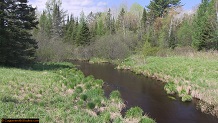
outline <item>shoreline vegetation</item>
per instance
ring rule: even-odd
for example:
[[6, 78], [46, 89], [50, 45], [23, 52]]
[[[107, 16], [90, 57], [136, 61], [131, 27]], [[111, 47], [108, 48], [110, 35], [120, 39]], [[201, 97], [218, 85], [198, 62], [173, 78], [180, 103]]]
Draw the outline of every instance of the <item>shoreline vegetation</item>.
[[[164, 88], [168, 95], [175, 94], [179, 96], [183, 102], [192, 101], [192, 98], [195, 98], [199, 100], [197, 106], [201, 111], [205, 113], [214, 115], [214, 116], [218, 117], [218, 94], [217, 96], [218, 91], [217, 89], [218, 85], [217, 80], [218, 69], [217, 57], [216, 59], [217, 54], [213, 52], [194, 52], [196, 53], [177, 54], [171, 55], [173, 54], [166, 53], [164, 57], [162, 56], [151, 56], [137, 55], [133, 55], [123, 61], [115, 62], [109, 60], [107, 61], [116, 65], [117, 65], [116, 69], [124, 69], [129, 70], [137, 74], [141, 74], [145, 76], [153, 78], [162, 82], [166, 83]], [[90, 59], [90, 63], [101, 63], [101, 59], [95, 62], [98, 58], [94, 58]]]
[[74, 65], [70, 63], [36, 63], [32, 68], [28, 69], [23, 69], [0, 67], [0, 81], [1, 85], [0, 98], [0, 117], [5, 118], [39, 118], [41, 122], [81, 122], [85, 123], [94, 122], [113, 122], [117, 123], [124, 122], [132, 122], [151, 123], [155, 123], [155, 121], [151, 119], [146, 115], [143, 115], [143, 111], [139, 107], [135, 107], [131, 108], [126, 112], [124, 118], [121, 113], [121, 112], [125, 105], [122, 100], [119, 91], [112, 91], [108, 99], [104, 96], [104, 92], [102, 88], [104, 81], [95, 79], [93, 76], [89, 76], [85, 77], [83, 73], [80, 70], [76, 69]]

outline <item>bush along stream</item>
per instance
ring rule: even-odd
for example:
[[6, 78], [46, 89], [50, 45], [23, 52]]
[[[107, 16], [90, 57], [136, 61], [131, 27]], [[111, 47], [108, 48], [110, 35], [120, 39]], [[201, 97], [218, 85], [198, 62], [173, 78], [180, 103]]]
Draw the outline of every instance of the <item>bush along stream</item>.
[[198, 108], [200, 108], [202, 112], [209, 113], [213, 115], [218, 116], [218, 88], [217, 90], [218, 84], [217, 74], [218, 70], [218, 64], [216, 60], [209, 60], [198, 58], [190, 58], [178, 56], [166, 57], [147, 57], [140, 55], [135, 55], [126, 59], [117, 66], [117, 69], [127, 69], [137, 74], [142, 74], [146, 76], [154, 78], [161, 81], [166, 82], [166, 84], [164, 88], [168, 94], [176, 94], [180, 97], [182, 101], [192, 101], [192, 97], [198, 99]]
[[39, 63], [33, 66], [30, 70], [11, 68], [0, 68], [0, 80], [1, 84], [0, 97], [0, 118], [39, 118], [41, 122], [73, 122], [77, 123], [81, 122], [85, 123], [116, 122], [114, 123], [129, 122], [154, 123], [155, 121], [144, 115], [142, 109], [135, 107], [129, 109], [123, 118], [121, 111], [125, 106], [121, 98], [119, 91], [112, 91], [108, 99], [104, 96], [104, 92], [102, 88], [103, 84], [103, 80], [94, 79], [93, 75], [85, 77], [83, 73], [75, 68], [73, 64], [67, 63]]

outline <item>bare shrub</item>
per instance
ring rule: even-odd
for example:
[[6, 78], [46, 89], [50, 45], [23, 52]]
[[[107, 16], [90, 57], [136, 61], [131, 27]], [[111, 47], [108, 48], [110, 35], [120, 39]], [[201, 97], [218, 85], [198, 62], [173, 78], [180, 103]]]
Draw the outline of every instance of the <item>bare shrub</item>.
[[138, 41], [137, 40], [137, 36], [133, 34], [135, 33], [129, 32], [127, 32], [125, 37], [122, 33], [117, 32], [119, 33], [112, 35], [107, 35], [100, 37], [95, 41], [86, 46], [80, 46], [73, 49], [73, 58], [76, 59], [84, 60], [88, 60], [92, 57], [104, 58], [109, 59], [123, 59], [127, 57], [134, 51], [136, 46], [137, 46]]
[[124, 36], [123, 36], [121, 32], [120, 34], [110, 35], [104, 36], [97, 40], [92, 44], [91, 44], [93, 56], [96, 57], [111, 59], [123, 59], [127, 57], [134, 49], [137, 44], [137, 37], [132, 33], [128, 33], [128, 35]]
[[158, 53], [157, 52], [157, 56], [165, 57], [172, 56], [182, 56], [191, 58], [195, 58], [208, 59], [214, 60], [218, 59], [218, 51], [214, 50], [204, 51], [200, 51], [200, 52], [195, 50], [195, 49], [189, 46], [185, 47], [177, 47], [174, 49], [160, 49]]
[[73, 46], [66, 43], [63, 43], [61, 39], [59, 38], [54, 38], [50, 39], [42, 34], [41, 34], [37, 36], [36, 39], [38, 42], [38, 47], [39, 47], [36, 53], [37, 57], [37, 61], [44, 62], [52, 61], [54, 62], [58, 62], [63, 61], [72, 57], [72, 52]]
[[73, 59], [86, 60], [90, 59], [93, 55], [91, 46], [93, 45], [89, 45], [87, 46], [82, 46], [76, 47], [73, 51], [73, 55], [72, 53], [73, 57], [72, 56]]

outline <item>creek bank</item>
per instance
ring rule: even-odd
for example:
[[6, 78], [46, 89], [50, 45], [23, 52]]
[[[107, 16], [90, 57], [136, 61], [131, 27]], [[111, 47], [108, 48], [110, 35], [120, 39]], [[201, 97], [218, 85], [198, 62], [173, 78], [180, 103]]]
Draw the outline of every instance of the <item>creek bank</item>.
[[0, 100], [0, 109], [2, 110], [0, 113], [0, 118], [7, 117], [38, 117], [41, 122], [81, 122], [85, 123], [96, 122], [127, 122], [134, 121], [138, 122], [146, 120], [150, 121], [152, 123], [156, 122], [147, 116], [143, 116], [141, 111], [130, 110], [129, 112], [141, 114], [137, 117], [130, 115], [122, 116], [121, 112], [125, 105], [122, 100], [118, 91], [113, 91], [108, 99], [104, 96], [104, 92], [102, 88], [104, 83], [101, 79], [96, 79], [92, 76], [86, 76], [71, 63], [37, 63], [29, 70], [13, 68], [8, 68], [0, 67], [0, 79], [1, 83]]
[[[154, 78], [155, 79], [166, 83], [164, 88], [168, 94], [176, 94], [180, 97], [182, 101], [190, 101], [194, 98], [200, 100], [197, 103], [198, 107], [202, 112], [211, 114], [218, 117], [218, 88], [217, 90], [218, 84], [217, 76], [218, 70], [218, 63], [214, 60], [209, 60], [197, 58], [177, 57], [146, 57], [139, 55], [134, 55], [121, 62], [119, 61], [114, 62], [113, 60], [103, 60], [117, 65], [116, 69], [122, 69], [129, 70], [137, 74], [141, 74], [145, 76]], [[100, 60], [92, 60], [91, 58], [90, 63], [101, 63]]]

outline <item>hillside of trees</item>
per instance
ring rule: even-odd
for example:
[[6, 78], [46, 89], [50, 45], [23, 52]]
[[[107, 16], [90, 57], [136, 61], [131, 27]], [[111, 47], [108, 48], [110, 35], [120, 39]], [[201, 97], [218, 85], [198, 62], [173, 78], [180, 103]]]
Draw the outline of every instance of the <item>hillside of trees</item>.
[[174, 49], [180, 47], [186, 47], [199, 51], [218, 50], [218, 15], [217, 0], [202, 0], [202, 2], [196, 10], [192, 14], [183, 13], [182, 4], [180, 0], [152, 0], [148, 6], [144, 7], [136, 3], [135, 3], [129, 7], [124, 4], [120, 5], [119, 9], [109, 8], [104, 12], [99, 12], [95, 13], [91, 12], [86, 16], [82, 10], [79, 17], [76, 17], [72, 14], [68, 14], [67, 11], [62, 8], [61, 0], [47, 0], [46, 7], [37, 18], [35, 12], [35, 8], [27, 4], [27, 0], [4, 0], [0, 2], [0, 39], [0, 56], [2, 65], [10, 65], [15, 66], [21, 64], [29, 63], [35, 60], [40, 61], [62, 61], [70, 58], [77, 59], [89, 59], [93, 57], [112, 59], [123, 59], [132, 54], [139, 53], [147, 55], [154, 55], [160, 51], [167, 49]]

